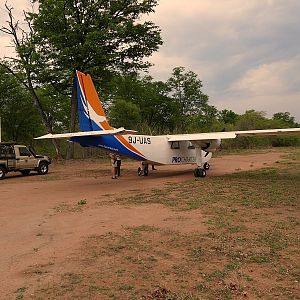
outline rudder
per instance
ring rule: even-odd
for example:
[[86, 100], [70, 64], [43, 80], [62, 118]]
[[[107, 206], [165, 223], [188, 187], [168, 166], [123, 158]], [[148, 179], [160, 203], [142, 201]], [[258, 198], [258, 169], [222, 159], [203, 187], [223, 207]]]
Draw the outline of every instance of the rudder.
[[85, 74], [76, 70], [75, 86], [76, 86], [78, 106], [78, 111], [80, 127], [80, 131], [89, 131], [106, 130], [113, 129], [109, 124], [106, 117], [104, 110], [100, 101], [91, 77], [89, 74]]

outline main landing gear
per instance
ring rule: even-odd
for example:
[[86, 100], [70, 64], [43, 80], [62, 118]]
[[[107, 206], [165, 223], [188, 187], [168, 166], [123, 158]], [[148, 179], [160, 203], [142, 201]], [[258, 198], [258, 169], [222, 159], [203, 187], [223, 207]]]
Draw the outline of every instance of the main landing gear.
[[194, 176], [197, 177], [205, 177], [206, 175], [206, 170], [209, 170], [210, 168], [210, 164], [207, 162], [203, 164], [203, 168], [199, 167], [197, 167], [194, 171]]
[[198, 167], [194, 170], [194, 176], [197, 177], [205, 177], [206, 175], [206, 170], [202, 168]]
[[142, 161], [141, 165], [143, 166], [141, 167], [139, 167], [138, 170], [138, 176], [148, 176], [149, 174], [148, 163], [146, 161]]
[[205, 170], [209, 170], [210, 168], [210, 164], [207, 162], [205, 162], [203, 166], [203, 167]]
[[202, 151], [200, 146], [194, 148], [196, 149], [196, 159], [197, 167], [194, 171], [194, 176], [197, 177], [205, 177], [206, 175], [206, 171], [210, 169], [210, 166], [208, 162], [203, 163]]

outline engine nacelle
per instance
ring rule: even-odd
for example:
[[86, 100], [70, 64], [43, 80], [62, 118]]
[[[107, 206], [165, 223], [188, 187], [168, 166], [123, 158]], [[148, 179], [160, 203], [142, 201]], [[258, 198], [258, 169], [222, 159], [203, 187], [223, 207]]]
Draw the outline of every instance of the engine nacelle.
[[221, 139], [213, 139], [215, 140], [210, 140], [210, 141], [206, 143], [206, 145], [201, 147], [202, 150], [208, 152], [214, 152], [220, 147], [221, 143]]

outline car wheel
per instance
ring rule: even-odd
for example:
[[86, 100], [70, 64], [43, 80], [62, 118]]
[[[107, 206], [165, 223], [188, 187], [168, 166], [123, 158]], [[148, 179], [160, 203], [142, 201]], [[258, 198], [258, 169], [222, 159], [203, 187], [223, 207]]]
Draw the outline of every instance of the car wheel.
[[48, 173], [48, 163], [44, 162], [41, 162], [39, 165], [38, 169], [38, 173], [41, 175], [44, 175]]
[[0, 166], [0, 180], [4, 178], [6, 173], [5, 171], [6, 171], [4, 167]]

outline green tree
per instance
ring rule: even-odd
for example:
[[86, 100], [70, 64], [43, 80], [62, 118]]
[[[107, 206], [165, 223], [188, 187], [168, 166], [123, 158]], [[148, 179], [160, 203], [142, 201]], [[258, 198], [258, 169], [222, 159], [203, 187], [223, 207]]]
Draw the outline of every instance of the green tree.
[[297, 127], [297, 123], [295, 123], [295, 118], [291, 116], [292, 115], [288, 112], [278, 112], [273, 115], [273, 120], [281, 122], [279, 123], [281, 126], [288, 127]]
[[190, 118], [190, 122], [188, 127], [188, 131], [191, 132], [206, 132], [219, 131], [224, 130], [224, 123], [219, 121], [218, 118], [218, 111], [214, 106], [206, 105], [202, 108], [202, 112], [197, 115], [188, 117]]
[[31, 143], [33, 137], [38, 136], [42, 131], [40, 118], [33, 106], [32, 107], [31, 96], [19, 83], [12, 75], [7, 72], [4, 68], [0, 67], [0, 115], [2, 123], [2, 136], [4, 141], [16, 141], [22, 143]]
[[235, 129], [238, 130], [246, 130], [259, 129], [263, 129], [272, 128], [272, 126], [270, 122], [271, 121], [266, 118], [266, 113], [261, 111], [250, 110], [246, 110], [245, 114], [239, 116], [238, 120], [236, 123]]
[[109, 0], [105, 1], [99, 0], [39, 0], [39, 12], [31, 15], [39, 47], [47, 62], [51, 61], [62, 70], [72, 71], [76, 69], [89, 72], [103, 79], [108, 75], [119, 70], [139, 69], [148, 68], [149, 64], [144, 58], [149, 56], [161, 45], [160, 29], [149, 21], [141, 21], [141, 16], [153, 12], [158, 0]]
[[141, 21], [141, 15], [152, 13], [157, 4], [157, 0], [109, 0], [105, 1], [99, 0], [40, 0], [38, 13], [25, 13], [30, 30], [29, 34], [22, 30], [21, 38], [17, 36], [18, 26], [13, 20], [12, 9], [8, 8], [10, 21], [9, 26], [2, 31], [14, 37], [18, 59], [3, 63], [16, 75], [16, 69], [20, 75], [20, 78], [31, 91], [35, 102], [44, 122], [47, 131], [52, 132], [51, 121], [48, 119], [40, 100], [35, 92], [35, 88], [43, 88], [50, 85], [59, 93], [67, 97], [72, 95], [72, 105], [70, 121], [70, 132], [75, 130], [75, 121], [76, 103], [75, 94], [71, 93], [72, 83], [72, 78], [76, 69], [93, 74], [93, 78], [103, 86], [108, 82], [112, 76], [122, 71], [146, 69], [150, 64], [144, 59], [150, 55], [162, 44], [159, 28], [149, 21]]
[[117, 99], [114, 103], [111, 108], [110, 115], [110, 121], [113, 126], [118, 127], [123, 127], [127, 129], [131, 129], [136, 128], [138, 127], [141, 121], [141, 115], [139, 107], [133, 103], [132, 102], [121, 99]]
[[[101, 89], [105, 90], [111, 77], [122, 71], [148, 69], [149, 63], [144, 59], [158, 49], [159, 45], [162, 43], [159, 28], [149, 21], [141, 21], [141, 15], [152, 13], [157, 4], [157, 0], [109, 0], [105, 1], [99, 0], [39, 0], [39, 14], [32, 14], [34, 28], [37, 33], [37, 40], [45, 61], [53, 63], [56, 67], [49, 75], [49, 70], [45, 73], [40, 70], [46, 82], [50, 81], [61, 90], [65, 90], [64, 83], [61, 88], [62, 79], [69, 78], [76, 69], [93, 74], [94, 81], [101, 85]], [[70, 123], [70, 131], [74, 131], [75, 127], [76, 99], [73, 93]]]
[[194, 72], [190, 71], [186, 72], [184, 67], [174, 67], [171, 77], [166, 81], [170, 91], [170, 95], [174, 100], [179, 108], [179, 118], [180, 130], [185, 130], [188, 122], [188, 116], [196, 115], [204, 113], [204, 109], [208, 102], [208, 96], [203, 93], [201, 89], [203, 87], [202, 82]]
[[231, 110], [224, 109], [224, 110], [219, 111], [218, 115], [219, 113], [218, 119], [226, 124], [236, 124], [236, 123], [238, 119], [239, 115], [234, 112]]
[[[163, 81], [154, 81], [151, 76], [147, 76], [141, 77], [134, 73], [131, 74], [116, 77], [114, 81], [114, 87], [112, 88], [113, 92], [110, 97], [116, 99], [120, 98], [133, 103], [139, 108], [141, 117], [140, 130], [145, 133], [157, 133], [170, 132], [174, 130], [176, 122], [176, 117], [178, 114], [178, 110], [172, 98], [168, 97], [168, 87]], [[137, 129], [139, 128], [135, 127], [133, 128]]]
[[[14, 20], [13, 9], [6, 4], [5, 5], [9, 19], [6, 26], [1, 27], [0, 31], [10, 36], [14, 45], [17, 57], [7, 58], [0, 60], [0, 66], [9, 73], [14, 76], [18, 83], [22, 85], [24, 89], [26, 89], [30, 96], [31, 103], [39, 114], [42, 122], [48, 132], [52, 133], [53, 129], [50, 121], [45, 111], [41, 100], [36, 91], [39, 87], [39, 82], [37, 79], [37, 73], [36, 71], [42, 62], [41, 56], [37, 53], [37, 47], [35, 43], [35, 39], [34, 32], [29, 14], [25, 12], [25, 20], [27, 23], [28, 31], [27, 31], [19, 27], [19, 21]], [[57, 156], [61, 156], [59, 145], [56, 140], [51, 140], [55, 148]]]

